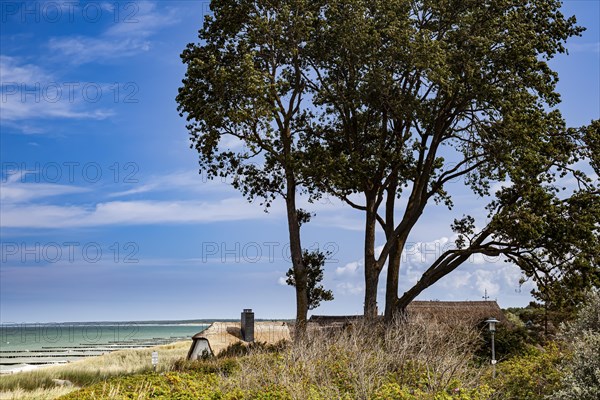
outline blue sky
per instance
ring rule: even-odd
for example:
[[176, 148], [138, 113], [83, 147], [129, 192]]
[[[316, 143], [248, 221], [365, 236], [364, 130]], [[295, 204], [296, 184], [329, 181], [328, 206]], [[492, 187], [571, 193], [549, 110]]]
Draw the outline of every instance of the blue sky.
[[[189, 149], [185, 122], [177, 115], [175, 97], [185, 70], [178, 56], [188, 42], [194, 41], [209, 3], [191, 1], [125, 2], [1, 2], [0, 76], [2, 83], [1, 114], [1, 216], [0, 322], [24, 322], [225, 318], [238, 317], [242, 308], [254, 307], [257, 318], [290, 318], [294, 317], [294, 290], [281, 283], [289, 264], [285, 213], [280, 202], [267, 215], [258, 204], [250, 204], [225, 181], [209, 181], [197, 172], [197, 155]], [[325, 285], [333, 290], [336, 300], [317, 309], [315, 313], [360, 313], [362, 308], [362, 215], [328, 198], [316, 204], [303, 204], [318, 215], [303, 231], [304, 247], [320, 247], [335, 253], [326, 267]], [[580, 37], [568, 42], [569, 56], [561, 55], [551, 63], [560, 75], [559, 91], [564, 99], [560, 108], [570, 125], [582, 125], [600, 116], [600, 10], [598, 1], [565, 1], [564, 14], [577, 16], [579, 23], [589, 29]], [[504, 307], [526, 305], [530, 299], [527, 284], [519, 290], [519, 270], [500, 261], [475, 258], [422, 295], [421, 299], [480, 300], [485, 290]], [[467, 211], [482, 216], [485, 203], [456, 186], [453, 190], [457, 207], [454, 213], [432, 205], [412, 234], [401, 271], [401, 290], [409, 287], [440, 250], [453, 239], [449, 226], [455, 216]]]

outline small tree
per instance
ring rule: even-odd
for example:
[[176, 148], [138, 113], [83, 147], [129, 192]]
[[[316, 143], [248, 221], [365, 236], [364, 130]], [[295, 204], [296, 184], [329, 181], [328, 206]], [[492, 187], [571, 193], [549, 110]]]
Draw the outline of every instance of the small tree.
[[[321, 252], [317, 250], [313, 251], [303, 250], [303, 262], [306, 269], [307, 277], [307, 286], [308, 308], [309, 310], [313, 310], [319, 306], [321, 301], [330, 301], [334, 300], [333, 292], [330, 290], [326, 290], [320, 283], [323, 279], [323, 268], [328, 254]], [[290, 268], [286, 274], [287, 279], [286, 283], [291, 286], [296, 287], [296, 283], [294, 269]]]

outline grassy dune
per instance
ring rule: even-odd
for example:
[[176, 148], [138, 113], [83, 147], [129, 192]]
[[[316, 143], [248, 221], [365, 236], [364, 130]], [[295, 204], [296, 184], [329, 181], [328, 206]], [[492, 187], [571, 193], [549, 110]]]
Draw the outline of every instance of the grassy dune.
[[343, 330], [313, 330], [306, 341], [268, 346], [255, 345], [249, 348], [235, 344], [215, 358], [177, 363], [172, 371], [157, 374], [149, 372], [113, 378], [66, 395], [64, 400], [127, 399], [168, 399], [191, 400], [205, 399], [324, 400], [342, 399], [387, 400], [393, 399], [404, 400], [446, 399], [475, 400], [489, 399], [490, 390], [482, 381], [481, 376], [488, 369], [473, 364], [473, 352], [480, 340], [478, 332], [465, 326], [446, 326], [421, 320], [413, 320], [393, 327], [357, 322], [351, 328]]
[[[83, 359], [78, 361], [63, 365], [46, 367], [33, 371], [0, 376], [0, 399], [54, 399], [81, 387], [104, 381], [112, 377], [152, 371], [151, 356], [152, 351], [158, 351], [159, 355], [158, 371], [165, 371], [171, 370], [176, 360], [181, 359], [187, 354], [191, 341], [184, 341], [172, 344], [159, 346], [150, 348], [116, 351], [105, 355]], [[53, 379], [69, 380], [74, 386], [57, 386]]]
[[[448, 325], [418, 318], [410, 318], [395, 325], [385, 325], [375, 322], [358, 321], [344, 329], [309, 329], [307, 339], [297, 343], [283, 342], [272, 345], [257, 343], [251, 345], [233, 344], [215, 357], [193, 361], [184, 361], [190, 342], [158, 347], [160, 363], [159, 371], [154, 372], [150, 366], [151, 349], [123, 351], [70, 364], [0, 378], [1, 399], [38, 399], [89, 400], [107, 399], [224, 400], [432, 400], [491, 400], [520, 399], [543, 400], [551, 397], [562, 385], [562, 364], [570, 355], [554, 344], [544, 347], [528, 345], [510, 358], [505, 359], [497, 365], [495, 379], [489, 362], [488, 345], [477, 328], [461, 324]], [[58, 387], [51, 379], [66, 379], [74, 383], [74, 387]], [[486, 354], [480, 357], [482, 345]]]

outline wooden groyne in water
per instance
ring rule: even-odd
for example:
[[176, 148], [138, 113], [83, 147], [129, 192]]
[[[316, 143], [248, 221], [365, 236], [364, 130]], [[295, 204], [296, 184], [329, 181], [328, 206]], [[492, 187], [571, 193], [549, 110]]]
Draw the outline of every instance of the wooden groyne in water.
[[140, 349], [169, 344], [186, 340], [190, 340], [189, 336], [179, 337], [144, 339], [136, 339], [120, 342], [115, 341], [102, 344], [82, 344], [70, 346], [44, 346], [40, 349], [32, 350], [0, 350], [0, 366], [8, 366], [22, 364], [36, 365], [60, 363], [72, 362], [84, 358], [97, 356], [120, 350]]

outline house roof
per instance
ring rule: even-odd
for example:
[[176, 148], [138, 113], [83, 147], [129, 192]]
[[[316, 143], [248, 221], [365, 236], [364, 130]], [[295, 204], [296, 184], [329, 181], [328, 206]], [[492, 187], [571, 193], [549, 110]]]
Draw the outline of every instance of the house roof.
[[[464, 321], [468, 323], [476, 324], [489, 318], [496, 318], [502, 323], [508, 324], [508, 320], [498, 305], [496, 301], [413, 301], [407, 308], [408, 315], [417, 316], [429, 319], [434, 319], [440, 322], [453, 322]], [[312, 315], [309, 321], [321, 325], [330, 325], [343, 324], [354, 320], [361, 319], [362, 315], [334, 316]]]
[[407, 308], [409, 314], [435, 319], [441, 322], [451, 322], [461, 320], [476, 324], [490, 318], [496, 318], [502, 323], [507, 324], [508, 320], [499, 306], [496, 301], [459, 301], [455, 302], [445, 301], [413, 301]]
[[[205, 330], [193, 336], [193, 340], [205, 339], [209, 341], [210, 348], [215, 355], [230, 345], [239, 342], [243, 342], [241, 334], [240, 322], [214, 322]], [[254, 326], [254, 338], [256, 342], [265, 342], [269, 344], [273, 344], [283, 340], [290, 340], [290, 331], [287, 324], [283, 321], [257, 321]]]

